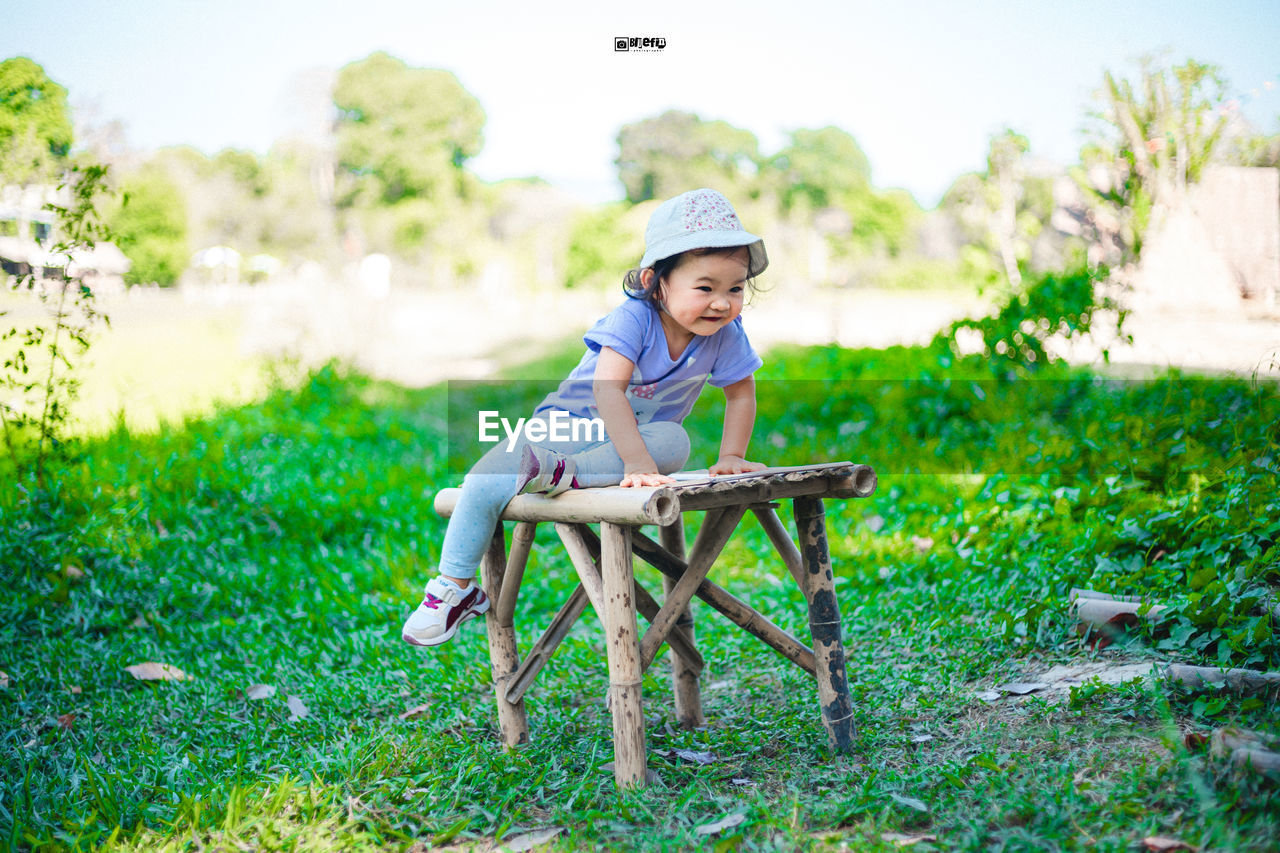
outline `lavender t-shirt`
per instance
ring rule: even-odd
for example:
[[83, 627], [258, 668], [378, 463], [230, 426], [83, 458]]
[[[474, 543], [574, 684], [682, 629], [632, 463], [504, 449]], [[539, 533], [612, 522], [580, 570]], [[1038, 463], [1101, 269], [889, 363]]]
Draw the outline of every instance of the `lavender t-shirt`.
[[691, 410], [704, 384], [725, 387], [748, 377], [762, 365], [762, 360], [751, 346], [739, 317], [710, 336], [695, 336], [677, 360], [670, 359], [667, 341], [656, 308], [648, 301], [629, 297], [616, 309], [597, 322], [583, 338], [588, 350], [577, 366], [552, 394], [548, 395], [536, 409], [536, 413], [558, 408], [578, 417], [598, 418], [593, 391], [593, 382], [600, 349], [607, 346], [632, 361], [636, 365], [625, 393], [639, 424], [657, 421], [682, 422]]

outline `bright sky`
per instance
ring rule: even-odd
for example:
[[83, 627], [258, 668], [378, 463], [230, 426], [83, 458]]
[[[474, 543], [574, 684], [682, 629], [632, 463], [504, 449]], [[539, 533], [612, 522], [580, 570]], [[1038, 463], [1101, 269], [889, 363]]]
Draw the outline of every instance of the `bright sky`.
[[[28, 55], [70, 91], [73, 105], [90, 108], [99, 123], [118, 118], [137, 148], [189, 143], [209, 154], [227, 146], [263, 151], [303, 120], [296, 93], [318, 69], [334, 69], [382, 49], [414, 65], [452, 70], [486, 110], [485, 147], [469, 166], [486, 180], [538, 175], [592, 202], [622, 197], [613, 161], [619, 126], [675, 107], [750, 129], [768, 154], [780, 149], [789, 130], [834, 124], [852, 133], [869, 157], [876, 185], [905, 187], [930, 207], [959, 174], [984, 168], [988, 137], [1008, 125], [1029, 137], [1033, 154], [1062, 163], [1076, 161], [1092, 93], [1106, 68], [1130, 74], [1141, 54], [1165, 51], [1177, 63], [1189, 57], [1219, 65], [1249, 120], [1268, 133], [1280, 132], [1280, 5], [1276, 0], [940, 0], [802, 0], [700, 4], [684, 0], [498, 2], [494, 0], [50, 0], [0, 0], [0, 58]], [[616, 53], [615, 36], [661, 36], [668, 42], [661, 52]]]

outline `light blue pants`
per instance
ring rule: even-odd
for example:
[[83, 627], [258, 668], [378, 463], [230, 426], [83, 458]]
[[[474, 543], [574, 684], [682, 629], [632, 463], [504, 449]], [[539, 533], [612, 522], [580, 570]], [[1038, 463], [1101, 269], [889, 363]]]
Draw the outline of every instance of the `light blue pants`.
[[[518, 467], [527, 439], [522, 431], [509, 452], [505, 440], [499, 442], [479, 460], [463, 480], [461, 495], [448, 524], [442, 546], [439, 568], [441, 574], [459, 578], [473, 578], [492, 537], [502, 511], [517, 492]], [[576, 465], [575, 477], [581, 487], [587, 488], [617, 485], [624, 475], [624, 464], [611, 441], [553, 441], [549, 439], [533, 443], [571, 457]], [[680, 423], [660, 421], [639, 425], [639, 432], [660, 473], [667, 474], [681, 470], [690, 455], [690, 440]]]

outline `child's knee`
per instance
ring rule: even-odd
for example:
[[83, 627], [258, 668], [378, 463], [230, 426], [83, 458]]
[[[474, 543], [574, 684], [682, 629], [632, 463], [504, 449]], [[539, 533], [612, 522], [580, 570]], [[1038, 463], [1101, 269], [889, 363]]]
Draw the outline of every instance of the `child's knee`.
[[691, 445], [688, 434], [680, 424], [668, 421], [656, 421], [640, 426], [640, 432], [651, 455], [658, 466], [660, 473], [668, 474], [682, 469], [689, 458]]

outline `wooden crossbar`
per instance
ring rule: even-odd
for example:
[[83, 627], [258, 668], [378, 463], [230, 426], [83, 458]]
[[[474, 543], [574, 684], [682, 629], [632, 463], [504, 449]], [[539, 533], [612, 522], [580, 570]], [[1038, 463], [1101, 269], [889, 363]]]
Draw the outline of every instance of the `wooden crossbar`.
[[[812, 675], [816, 675], [816, 665], [813, 651], [745, 603], [711, 581], [704, 579], [696, 587], [696, 595], [727, 618], [764, 642], [780, 654]], [[667, 576], [677, 580], [683, 577], [687, 569], [687, 564], [638, 531], [633, 531], [632, 548], [637, 555]]]

